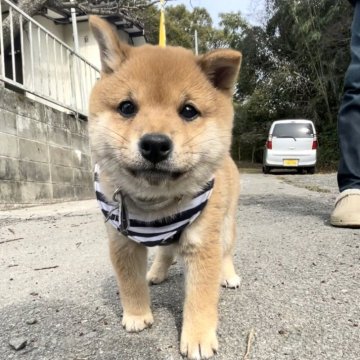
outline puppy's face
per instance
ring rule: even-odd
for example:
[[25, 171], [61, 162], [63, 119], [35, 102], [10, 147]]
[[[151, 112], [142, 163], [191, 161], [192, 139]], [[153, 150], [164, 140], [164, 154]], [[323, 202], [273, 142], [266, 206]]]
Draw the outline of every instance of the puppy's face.
[[228, 152], [230, 148], [233, 113], [231, 100], [233, 85], [238, 73], [241, 57], [240, 53], [230, 50], [218, 50], [197, 58], [188, 50], [173, 47], [161, 48], [149, 45], [134, 48], [120, 42], [109, 24], [96, 17], [91, 17], [91, 27], [99, 43], [102, 65], [101, 78], [93, 89], [90, 101], [90, 134], [94, 159], [115, 185], [120, 186], [128, 193], [151, 192], [152, 196], [163, 196], [165, 191], [174, 194], [189, 187], [201, 186], [210, 178]]

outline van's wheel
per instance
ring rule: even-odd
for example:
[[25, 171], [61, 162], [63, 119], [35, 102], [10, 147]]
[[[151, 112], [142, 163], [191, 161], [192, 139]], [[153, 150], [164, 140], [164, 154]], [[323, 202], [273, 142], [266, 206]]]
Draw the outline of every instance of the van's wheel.
[[307, 173], [310, 174], [314, 174], [315, 172], [315, 167], [310, 167], [308, 168], [307, 169]]
[[269, 166], [265, 166], [265, 164], [262, 169], [263, 173], [265, 174], [269, 174], [271, 169]]

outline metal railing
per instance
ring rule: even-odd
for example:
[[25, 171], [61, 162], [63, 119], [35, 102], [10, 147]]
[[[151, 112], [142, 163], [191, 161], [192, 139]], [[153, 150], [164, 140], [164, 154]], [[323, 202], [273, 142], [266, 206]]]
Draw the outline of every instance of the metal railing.
[[76, 113], [87, 115], [88, 100], [91, 89], [99, 76], [99, 70], [81, 55], [77, 53], [63, 41], [57, 37], [11, 2], [7, 0], [0, 0], [0, 80], [46, 101]]

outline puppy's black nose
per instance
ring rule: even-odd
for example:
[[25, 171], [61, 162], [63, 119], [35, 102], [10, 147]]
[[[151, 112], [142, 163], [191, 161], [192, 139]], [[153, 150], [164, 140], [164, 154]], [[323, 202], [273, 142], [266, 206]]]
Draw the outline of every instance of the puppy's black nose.
[[162, 134], [156, 133], [151, 133], [145, 135], [141, 137], [139, 144], [139, 149], [142, 156], [147, 160], [155, 164], [161, 161], [166, 159], [170, 154], [173, 148], [173, 144], [171, 140], [168, 136]]

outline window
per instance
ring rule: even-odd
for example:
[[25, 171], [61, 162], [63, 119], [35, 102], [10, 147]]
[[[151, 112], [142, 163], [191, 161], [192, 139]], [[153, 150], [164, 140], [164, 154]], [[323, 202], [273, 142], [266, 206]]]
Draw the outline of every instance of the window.
[[274, 137], [281, 138], [312, 138], [314, 135], [312, 125], [309, 123], [286, 123], [282, 124], [276, 124], [273, 130], [272, 136]]

